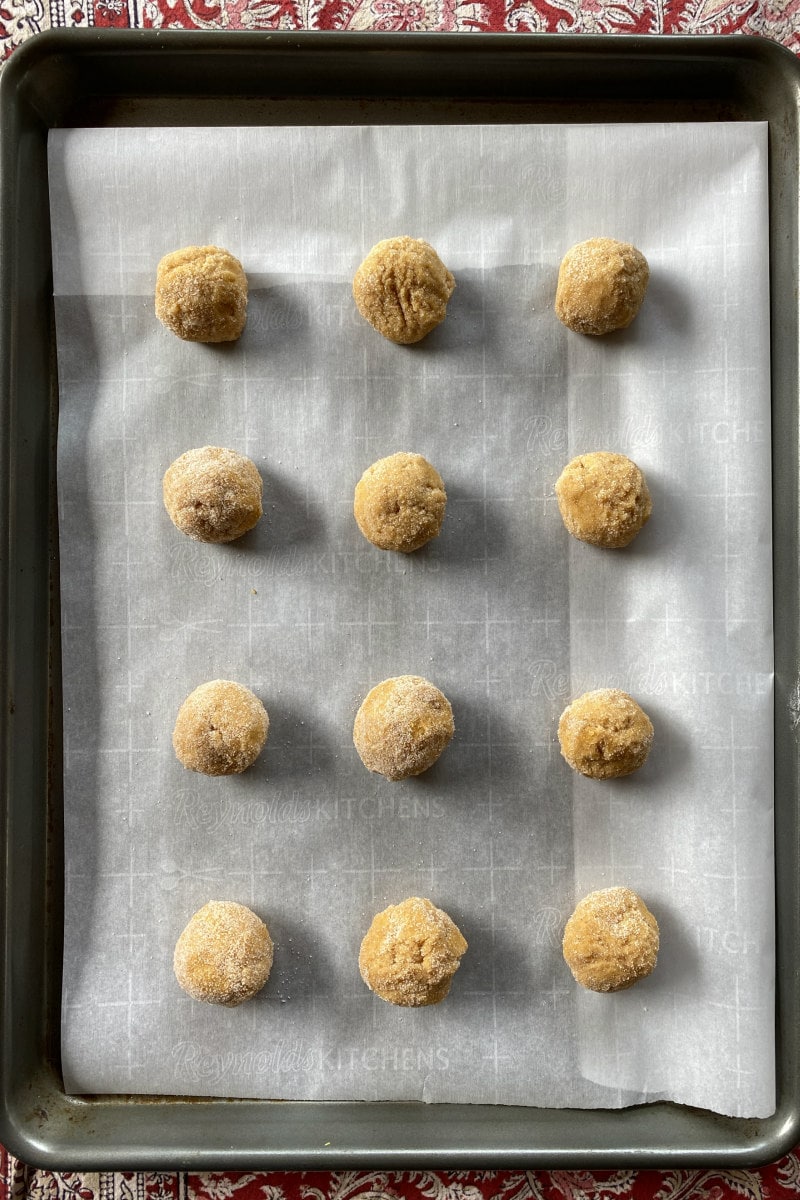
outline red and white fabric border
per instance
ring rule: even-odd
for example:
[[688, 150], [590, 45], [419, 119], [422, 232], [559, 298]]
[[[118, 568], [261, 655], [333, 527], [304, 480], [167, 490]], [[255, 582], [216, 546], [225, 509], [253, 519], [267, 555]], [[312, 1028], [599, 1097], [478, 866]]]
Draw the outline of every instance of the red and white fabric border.
[[757, 1170], [704, 1170], [572, 1172], [563, 1171], [401, 1172], [283, 1172], [215, 1174], [167, 1173], [55, 1173], [28, 1168], [0, 1149], [0, 1200], [728, 1200], [794, 1200], [800, 1193], [800, 1160], [795, 1152], [771, 1166]]
[[[176, 29], [448, 31], [664, 34], [754, 34], [772, 38], [800, 55], [800, 0], [0, 0], [0, 60], [5, 60], [29, 35], [53, 27]], [[772, 1165], [758, 1170], [703, 1170], [575, 1172], [554, 1171], [205, 1173], [53, 1172], [29, 1168], [0, 1147], [0, 1200], [728, 1200], [796, 1200], [800, 1193], [800, 1150]]]
[[450, 31], [663, 34], [719, 34], [742, 33], [768, 36], [800, 54], [800, 0], [1, 0], [0, 5], [0, 35], [3, 59], [30, 34], [51, 27], [93, 26], [114, 28], [267, 30], [340, 29], [391, 31]]

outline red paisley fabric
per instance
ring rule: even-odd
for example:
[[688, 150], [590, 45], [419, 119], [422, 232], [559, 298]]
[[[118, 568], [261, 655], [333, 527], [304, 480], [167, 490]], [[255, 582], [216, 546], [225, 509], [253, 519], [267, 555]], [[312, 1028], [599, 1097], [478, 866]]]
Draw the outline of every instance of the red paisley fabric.
[[800, 0], [0, 0], [0, 35], [3, 59], [31, 33], [53, 26], [131, 27], [156, 29], [315, 30], [450, 31], [664, 34], [719, 34], [742, 33], [768, 36], [800, 54]]
[[[401, 31], [561, 32], [651, 34], [754, 34], [771, 37], [800, 55], [800, 0], [65, 0], [0, 0], [0, 56], [4, 61], [26, 37], [50, 26], [170, 29], [319, 29]], [[29, 1168], [0, 1147], [0, 1200], [334, 1200], [724, 1200], [733, 1196], [747, 1200], [785, 1200], [800, 1197], [800, 1149], [768, 1167], [755, 1170], [705, 1170], [572, 1172], [550, 1171], [275, 1172], [214, 1174], [168, 1173], [57, 1173]]]
[[786, 1200], [800, 1196], [800, 1159], [795, 1152], [770, 1167], [757, 1170], [711, 1171], [707, 1170], [571, 1172], [559, 1171], [413, 1172], [321, 1172], [201, 1174], [181, 1173], [55, 1173], [30, 1169], [0, 1150], [0, 1200], [146, 1200], [721, 1200], [734, 1196], [748, 1200]]

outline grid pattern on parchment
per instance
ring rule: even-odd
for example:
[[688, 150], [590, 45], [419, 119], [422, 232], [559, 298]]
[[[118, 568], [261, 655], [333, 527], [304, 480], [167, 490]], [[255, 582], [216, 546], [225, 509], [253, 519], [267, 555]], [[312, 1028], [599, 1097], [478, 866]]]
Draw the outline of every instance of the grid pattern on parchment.
[[[704, 202], [713, 233], [699, 246], [677, 202], [650, 209], [628, 236], [648, 248], [655, 273], [647, 307], [631, 332], [604, 345], [570, 337], [549, 311], [558, 247], [581, 236], [587, 179], [596, 221], [617, 201], [592, 155], [622, 154], [618, 142], [530, 130], [525, 182], [550, 215], [523, 235], [522, 265], [502, 264], [516, 233], [486, 222], [505, 200], [494, 134], [455, 132], [475, 156], [467, 182], [459, 175], [466, 216], [425, 226], [459, 279], [446, 324], [419, 348], [390, 347], [353, 314], [338, 223], [312, 205], [297, 140], [287, 151], [291, 227], [307, 222], [313, 236], [276, 252], [282, 270], [261, 278], [264, 239], [247, 200], [214, 236], [255, 266], [246, 335], [234, 348], [186, 346], [158, 328], [140, 284], [147, 257], [126, 215], [147, 189], [116, 146], [106, 221], [66, 241], [57, 305], [62, 403], [60, 461], [68, 814], [64, 1065], [75, 1088], [270, 1096], [457, 1099], [607, 1105], [665, 1094], [714, 1107], [719, 1077], [739, 1095], [770, 1036], [768, 997], [757, 993], [758, 892], [769, 869], [758, 759], [748, 749], [768, 723], [769, 624], [756, 580], [769, 555], [755, 556], [769, 511], [753, 501], [768, 471], [764, 358], [756, 360], [741, 279], [756, 247], [742, 245], [744, 230], [759, 230], [752, 141], [731, 130]], [[391, 1009], [363, 988], [355, 965], [359, 940], [375, 910], [413, 893], [428, 895], [453, 915], [471, 945], [446, 1004], [422, 1014]], [[560, 957], [560, 931], [577, 893], [618, 881], [640, 889], [659, 915], [665, 940], [659, 975], [608, 1009], [577, 993]], [[178, 991], [170, 971], [171, 946], [189, 915], [209, 898], [239, 898], [265, 916], [277, 945], [273, 977], [259, 1000], [234, 1013], [193, 1004]], [[453, 701], [458, 734], [439, 764], [421, 779], [393, 785], [365, 773], [351, 745], [357, 703], [378, 679], [410, 671], [430, 677]], [[162, 470], [186, 447], [226, 443], [251, 455], [265, 477], [265, 520], [233, 547], [195, 546], [170, 527], [159, 498]], [[651, 529], [621, 558], [569, 542], [559, 520], [551, 485], [569, 455], [609, 443], [646, 467], [657, 506]], [[641, 778], [602, 789], [573, 778], [558, 756], [554, 724], [570, 693], [612, 682], [636, 694], [658, 725], [657, 749]], [[364, 466], [397, 448], [422, 451], [446, 478], [449, 511], [441, 538], [408, 559], [366, 545], [352, 521], [352, 488]], [[169, 740], [176, 707], [194, 685], [219, 676], [251, 685], [270, 710], [271, 736], [262, 760], [242, 778], [217, 780], [186, 774], [175, 761]], [[392, 180], [376, 189], [360, 131], [342, 132], [357, 143], [359, 168], [335, 189], [355, 244], [366, 249]], [[419, 130], [398, 131], [384, 162], [414, 154], [421, 177], [440, 166]], [[668, 152], [691, 164], [705, 149], [662, 135], [636, 150], [647, 163]], [[402, 192], [386, 218], [421, 233], [415, 198]], [[762, 846], [755, 869], [731, 853], [732, 831]], [[700, 340], [683, 312], [713, 293]], [[230, 152], [239, 164], [254, 153], [253, 133], [239, 133]], [[306, 131], [312, 163], [328, 162], [320, 131]], [[687, 1035], [703, 1047], [701, 1057], [675, 1056]], [[725, 985], [736, 953], [737, 988]]]

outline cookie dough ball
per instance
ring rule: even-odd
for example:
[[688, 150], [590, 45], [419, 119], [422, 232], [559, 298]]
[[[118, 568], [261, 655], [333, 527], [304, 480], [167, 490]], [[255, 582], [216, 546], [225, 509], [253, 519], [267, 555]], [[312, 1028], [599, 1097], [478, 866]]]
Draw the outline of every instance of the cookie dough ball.
[[181, 339], [194, 342], [213, 343], [233, 341], [239, 338], [245, 326], [248, 288], [246, 276], [240, 262], [224, 249], [214, 246], [188, 246], [165, 255], [158, 264], [155, 294], [155, 312], [159, 320]]
[[651, 516], [652, 502], [643, 473], [637, 465], [624, 455], [605, 451], [598, 451], [576, 457], [565, 467], [555, 485], [558, 504], [566, 529], [577, 539], [605, 548], [623, 548], [631, 542]]
[[375, 916], [362, 942], [359, 957], [360, 973], [367, 986], [385, 1001], [402, 1007], [417, 1007], [439, 1003], [446, 995], [468, 944], [450, 917], [425, 898], [411, 897], [396, 905], [392, 905]]
[[576, 907], [565, 928], [563, 938], [563, 955], [576, 981], [587, 989], [598, 992], [615, 992], [629, 988], [652, 972], [656, 965], [659, 943], [659, 929], [655, 918], [637, 894], [625, 887], [613, 887], [589, 893]]
[[233, 450], [212, 446], [187, 450], [169, 466], [163, 478], [163, 498], [168, 515], [177, 528], [192, 539], [208, 543], [226, 543], [235, 540], [255, 526], [262, 514], [262, 480], [259, 472], [252, 461]]
[[173, 747], [180, 762], [188, 769], [210, 776], [223, 776], [241, 773], [254, 763], [266, 742], [270, 720], [261, 701], [247, 688], [237, 683], [225, 680], [214, 680], [199, 686], [188, 696], [179, 709], [173, 733]]
[[555, 305], [556, 314], [563, 324], [576, 332], [592, 335], [602, 335], [628, 326], [636, 316], [643, 301], [649, 278], [649, 267], [646, 259], [634, 246], [611, 238], [601, 237], [581, 242], [567, 251], [560, 266]]
[[231, 1007], [236, 1006], [254, 997], [268, 980], [273, 960], [273, 945], [268, 929], [261, 919], [246, 906], [231, 901], [210, 901], [193, 915], [177, 941], [173, 959], [174, 972], [180, 986], [195, 1000]]
[[559, 721], [558, 734], [562, 755], [572, 768], [583, 775], [598, 780], [622, 777], [640, 768], [646, 760], [652, 743], [654, 730], [651, 722], [639, 705], [625, 692], [615, 689], [600, 689], [583, 694], [565, 709]]
[[357, 752], [366, 767], [392, 781], [402, 780], [423, 773], [436, 762], [454, 735], [454, 723], [451, 705], [439, 689], [422, 677], [407, 675], [385, 680], [374, 687], [362, 702], [354, 722], [353, 739]]
[[374, 246], [356, 272], [353, 282], [353, 294], [359, 312], [382, 335], [394, 343], [407, 344], [418, 342], [445, 319], [447, 304], [455, 286], [454, 278], [441, 261], [435, 250], [425, 240], [402, 236], [381, 241]]
[[442, 479], [433, 466], [420, 454], [399, 452], [375, 462], [364, 473], [356, 486], [354, 500], [354, 516], [361, 532], [370, 542], [381, 549], [409, 553], [418, 549], [439, 534], [444, 518], [447, 499]]

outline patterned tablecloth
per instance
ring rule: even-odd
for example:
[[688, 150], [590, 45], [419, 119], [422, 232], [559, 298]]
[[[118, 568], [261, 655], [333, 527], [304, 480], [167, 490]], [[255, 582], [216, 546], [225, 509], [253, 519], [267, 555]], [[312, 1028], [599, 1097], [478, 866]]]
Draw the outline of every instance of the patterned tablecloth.
[[800, 1196], [800, 1160], [796, 1151], [776, 1164], [760, 1170], [708, 1170], [569, 1172], [564, 1171], [406, 1172], [322, 1172], [201, 1174], [183, 1173], [54, 1173], [29, 1169], [0, 1150], [0, 1200], [145, 1200], [726, 1200], [729, 1196], [747, 1200], [786, 1200]]
[[[440, 31], [720, 34], [745, 33], [771, 37], [800, 55], [800, 0], [0, 0], [0, 33], [3, 61], [28, 36], [51, 27], [163, 28], [253, 30], [340, 29], [394, 31]], [[170, 1173], [52, 1173], [27, 1167], [0, 1148], [0, 1200], [235, 1200], [596, 1200], [721, 1200], [735, 1196], [751, 1200], [780, 1200], [800, 1196], [800, 1150], [761, 1170], [705, 1170], [574, 1172], [553, 1171], [413, 1172], [319, 1172], [211, 1174]]]
[[770, 37], [800, 53], [800, 0], [4, 0], [0, 6], [0, 30], [4, 59], [28, 35], [51, 26], [269, 30], [330, 29], [398, 31], [452, 31], [662, 34], [715, 34], [746, 33]]

